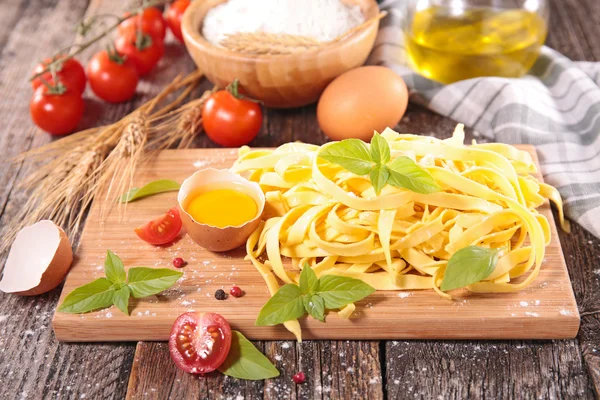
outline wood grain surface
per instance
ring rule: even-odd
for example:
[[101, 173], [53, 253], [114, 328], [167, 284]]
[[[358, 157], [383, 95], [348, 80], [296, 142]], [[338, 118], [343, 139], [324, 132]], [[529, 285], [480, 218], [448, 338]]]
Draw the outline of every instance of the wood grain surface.
[[[202, 248], [185, 235], [168, 247], [150, 246], [136, 237], [134, 229], [177, 205], [177, 192], [171, 192], [129, 203], [125, 209], [114, 206], [105, 221], [100, 219], [100, 210], [111, 208], [103, 195], [93, 203], [87, 220], [75, 262], [66, 280], [61, 300], [74, 289], [104, 275], [103, 265], [107, 248], [121, 257], [127, 269], [132, 266], [171, 267], [173, 258], [181, 257], [188, 262], [181, 280], [170, 289], [158, 295], [130, 301], [130, 316], [120, 312], [114, 307], [81, 315], [56, 312], [53, 321], [55, 334], [59, 341], [116, 341], [167, 340], [174, 320], [185, 311], [215, 312], [224, 316], [232, 326], [253, 340], [293, 339], [292, 335], [281, 325], [270, 327], [256, 327], [255, 321], [262, 307], [270, 298], [262, 276], [249, 261], [243, 260], [246, 254], [244, 246], [228, 253], [214, 253]], [[574, 338], [579, 328], [579, 315], [549, 205], [545, 204], [539, 211], [549, 218], [553, 239], [548, 247], [540, 274], [528, 289], [516, 293], [496, 294], [478, 294], [465, 292], [454, 301], [446, 301], [432, 290], [408, 291], [402, 296], [397, 291], [377, 292], [357, 304], [357, 310], [349, 320], [338, 317], [336, 313], [329, 313], [326, 324], [310, 317], [300, 319], [304, 339], [482, 339], [547, 339]], [[200, 168], [229, 168], [237, 158], [237, 149], [165, 150], [149, 163], [138, 168], [133, 184], [136, 188], [158, 179], [171, 179], [181, 182]], [[223, 302], [213, 296], [217, 289], [227, 289], [238, 284], [245, 292], [244, 298], [237, 299], [231, 296]], [[527, 151], [537, 160], [533, 146], [521, 146]]]
[[[177, 373], [162, 342], [141, 342], [136, 350], [134, 343], [88, 344], [58, 343], [50, 328], [50, 321], [58, 300], [60, 288], [48, 294], [32, 298], [23, 298], [0, 293], [0, 399], [124, 399], [134, 359], [131, 381], [139, 383], [127, 393], [132, 398], [166, 399], [198, 398], [207, 399], [239, 398], [266, 399], [415, 399], [594, 399], [600, 391], [600, 318], [597, 313], [583, 316], [578, 337], [572, 340], [525, 341], [306, 341], [299, 345], [291, 341], [256, 342], [282, 371], [281, 381], [245, 382], [211, 375], [200, 379]], [[29, 119], [28, 102], [31, 93], [26, 78], [37, 62], [70, 42], [74, 34], [70, 26], [84, 14], [118, 12], [126, 6], [122, 0], [3, 0], [0, 15], [0, 149], [0, 228], [2, 232], [28, 194], [15, 185], [32, 166], [10, 165], [6, 161], [22, 151], [49, 141], [49, 136], [35, 130]], [[547, 44], [573, 60], [600, 61], [600, 3], [596, 0], [549, 0], [551, 18]], [[600, 311], [600, 276], [596, 273], [600, 256], [600, 241], [575, 224], [570, 235], [558, 232], [580, 312]], [[154, 95], [179, 71], [191, 72], [195, 66], [181, 47], [168, 38], [165, 59], [156, 71], [140, 84], [136, 98], [124, 104], [110, 105], [100, 102], [88, 91], [86, 95], [86, 114], [80, 128], [114, 121]], [[284, 111], [267, 110], [262, 130], [251, 146], [276, 146], [294, 139], [321, 145], [326, 140], [316, 122], [314, 105], [299, 109]], [[421, 132], [440, 137], [449, 135], [456, 123], [411, 104], [397, 130]], [[290, 377], [300, 369], [307, 374], [307, 384], [300, 386], [291, 385]], [[196, 147], [215, 147], [205, 136], [195, 142]], [[87, 51], [80, 59], [84, 62], [105, 44]], [[472, 131], [467, 131], [467, 140], [473, 138]]]

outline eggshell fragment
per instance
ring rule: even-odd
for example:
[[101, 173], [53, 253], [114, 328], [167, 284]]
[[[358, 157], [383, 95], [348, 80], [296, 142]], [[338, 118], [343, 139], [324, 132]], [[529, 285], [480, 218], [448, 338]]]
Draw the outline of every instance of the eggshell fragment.
[[[184, 181], [178, 193], [178, 202], [181, 212], [182, 223], [191, 239], [201, 246], [211, 251], [220, 252], [232, 250], [242, 245], [259, 225], [265, 206], [265, 197], [259, 185], [244, 178], [228, 170], [220, 170], [208, 168], [198, 171]], [[229, 226], [221, 228], [208, 225], [197, 222], [192, 217], [185, 209], [187, 198], [190, 194], [201, 188], [206, 188], [207, 190], [228, 188], [242, 190], [253, 198], [257, 205], [258, 210], [255, 218], [239, 226]]]
[[29, 296], [45, 293], [57, 287], [64, 279], [73, 261], [73, 254], [71, 245], [64, 231], [50, 220], [44, 220], [24, 228], [18, 233], [9, 253], [0, 283], [0, 291], [7, 293]]

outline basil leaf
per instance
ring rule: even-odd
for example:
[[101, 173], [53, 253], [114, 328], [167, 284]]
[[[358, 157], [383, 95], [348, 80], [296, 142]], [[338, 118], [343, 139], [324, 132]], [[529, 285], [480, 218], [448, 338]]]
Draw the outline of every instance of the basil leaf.
[[319, 154], [320, 157], [328, 161], [339, 165], [345, 169], [360, 176], [367, 175], [373, 167], [373, 162], [365, 143], [358, 139], [346, 139], [339, 142], [336, 142], [326, 146]]
[[105, 259], [104, 268], [105, 274], [108, 279], [113, 283], [124, 283], [126, 279], [126, 274], [122, 260], [115, 254], [111, 251], [107, 249], [107, 254]]
[[314, 318], [322, 322], [325, 322], [325, 305], [324, 301], [322, 297], [318, 295], [308, 295], [303, 297], [304, 307], [309, 314]]
[[180, 186], [178, 182], [171, 180], [156, 180], [145, 185], [141, 188], [133, 188], [129, 191], [121, 196], [120, 201], [122, 203], [126, 203], [130, 202], [149, 196], [161, 193], [179, 190]]
[[390, 173], [388, 169], [385, 165], [378, 165], [370, 172], [370, 179], [376, 194], [379, 195], [382, 189], [387, 183], [390, 176]]
[[319, 287], [319, 281], [317, 276], [313, 270], [308, 263], [305, 263], [301, 272], [299, 282], [299, 286], [301, 293], [305, 295], [308, 294], [313, 294], [317, 292]]
[[372, 160], [377, 164], [387, 164], [390, 160], [390, 150], [389, 146], [387, 142], [379, 133], [375, 132], [370, 145], [370, 155]]
[[225, 375], [240, 379], [253, 380], [260, 380], [272, 378], [279, 376], [279, 372], [266, 356], [259, 351], [255, 346], [238, 331], [233, 330], [230, 350], [226, 359], [217, 369]]
[[127, 315], [129, 315], [128, 304], [131, 292], [127, 285], [123, 285], [122, 287], [114, 292], [113, 300], [113, 304], [121, 311]]
[[451, 257], [447, 264], [440, 290], [447, 291], [464, 287], [471, 284], [476, 283], [488, 277], [494, 270], [498, 261], [498, 250], [475, 246], [469, 246], [455, 252]]
[[131, 290], [131, 294], [136, 298], [140, 298], [157, 294], [171, 287], [184, 273], [165, 268], [160, 269], [143, 267], [130, 268], [128, 275], [128, 285]]
[[77, 314], [84, 313], [94, 310], [109, 307], [113, 304], [113, 296], [115, 291], [109, 279], [105, 278], [100, 278], [92, 282], [77, 288], [68, 294], [58, 309], [61, 312]]
[[330, 309], [337, 309], [343, 307], [348, 304], [361, 300], [374, 292], [374, 288], [360, 280], [341, 276], [329, 275], [325, 275], [320, 278], [320, 286], [318, 294], [324, 301], [325, 308]]
[[432, 176], [426, 171], [420, 167], [411, 159], [405, 156], [399, 156], [386, 166], [388, 167], [390, 174], [388, 183], [393, 186], [407, 189], [417, 193], [427, 194], [432, 193], [439, 192], [441, 189]]
[[256, 326], [271, 326], [302, 317], [305, 313], [302, 295], [299, 287], [294, 284], [286, 284], [280, 288], [262, 308], [255, 323]]

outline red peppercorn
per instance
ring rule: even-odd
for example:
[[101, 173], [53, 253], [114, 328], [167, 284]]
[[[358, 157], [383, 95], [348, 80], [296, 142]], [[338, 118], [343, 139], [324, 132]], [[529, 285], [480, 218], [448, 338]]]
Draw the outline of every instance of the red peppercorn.
[[237, 286], [233, 286], [230, 290], [230, 294], [234, 297], [238, 298], [242, 296], [243, 294], [242, 290]]
[[305, 374], [303, 372], [299, 372], [292, 377], [293, 381], [297, 384], [302, 384], [305, 382], [306, 378]]
[[175, 268], [181, 268], [185, 266], [186, 264], [184, 260], [180, 257], [176, 257], [178, 258], [174, 258], [172, 262]]

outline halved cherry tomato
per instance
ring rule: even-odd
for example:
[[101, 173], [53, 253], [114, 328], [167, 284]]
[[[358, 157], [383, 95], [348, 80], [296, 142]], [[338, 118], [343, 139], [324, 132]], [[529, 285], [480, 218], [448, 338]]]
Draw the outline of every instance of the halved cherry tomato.
[[141, 20], [141, 31], [152, 36], [153, 38], [157, 39], [164, 40], [166, 33], [166, 24], [163, 18], [162, 12], [157, 7], [149, 7], [142, 12], [141, 17], [139, 14], [131, 17], [122, 22], [118, 27], [118, 35], [124, 35], [138, 30], [138, 25]]
[[182, 223], [178, 208], [174, 207], [168, 211], [165, 215], [161, 217], [135, 229], [135, 232], [139, 238], [152, 245], [162, 245], [170, 243], [177, 237], [182, 227]]
[[33, 121], [37, 126], [53, 135], [60, 136], [65, 135], [73, 131], [83, 116], [84, 110], [84, 102], [80, 93], [69, 89], [61, 93], [52, 93], [52, 89], [42, 86], [35, 91], [30, 103], [30, 114]]
[[225, 360], [230, 350], [232, 333], [229, 324], [221, 315], [214, 313], [196, 313], [188, 312], [179, 316], [172, 326], [169, 342], [169, 348], [172, 359], [179, 369], [189, 373], [198, 374], [208, 373], [217, 369]]
[[167, 25], [170, 29], [173, 34], [180, 42], [184, 43], [181, 27], [181, 21], [184, 13], [187, 8], [190, 4], [190, 0], [177, 0], [170, 4], [167, 8], [165, 14], [165, 20]]
[[132, 61], [121, 57], [112, 51], [110, 55], [107, 51], [101, 51], [92, 58], [88, 65], [88, 74], [90, 85], [94, 93], [100, 98], [108, 102], [115, 103], [127, 101], [135, 95], [138, 79], [138, 75], [135, 66]]
[[210, 139], [216, 143], [226, 147], [237, 147], [247, 144], [253, 140], [259, 132], [262, 125], [262, 113], [261, 106], [254, 101], [247, 99], [238, 93], [237, 81], [234, 81], [227, 89], [218, 91], [211, 95], [203, 107], [202, 114], [203, 128]]
[[121, 35], [115, 40], [115, 47], [119, 54], [127, 57], [135, 66], [139, 76], [147, 75], [157, 64], [164, 54], [164, 45], [161, 39], [153, 38], [147, 34], [140, 34], [143, 36], [138, 40], [139, 33], [134, 32]]
[[[59, 80], [65, 87], [74, 91], [75, 92], [80, 94], [84, 92], [86, 85], [86, 75], [83, 67], [76, 59], [72, 58], [58, 64], [56, 74]], [[54, 85], [51, 72], [47, 72], [30, 82], [34, 90], [43, 85], [42, 78], [51, 85]], [[35, 75], [45, 70], [47, 67], [53, 60], [52, 58], [48, 58], [34, 68], [33, 75]]]

